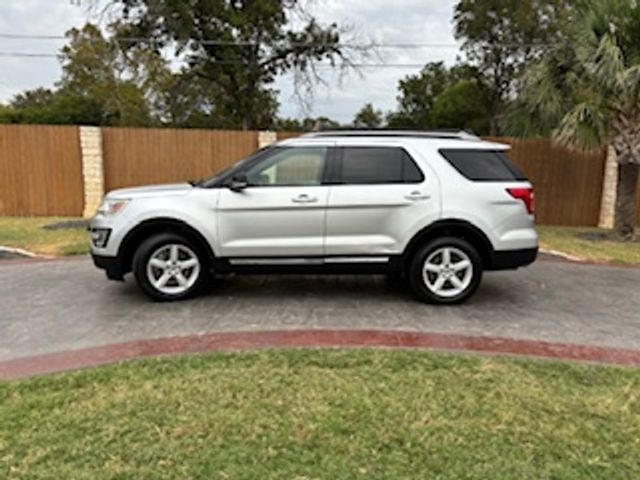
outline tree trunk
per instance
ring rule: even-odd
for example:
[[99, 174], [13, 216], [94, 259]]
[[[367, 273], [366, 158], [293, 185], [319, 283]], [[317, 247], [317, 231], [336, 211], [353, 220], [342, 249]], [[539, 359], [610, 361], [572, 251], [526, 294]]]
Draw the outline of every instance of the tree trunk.
[[640, 166], [632, 163], [623, 163], [619, 165], [618, 173], [617, 194], [615, 209], [615, 223], [614, 228], [616, 236], [624, 240], [628, 240], [633, 239], [636, 225], [636, 199]]

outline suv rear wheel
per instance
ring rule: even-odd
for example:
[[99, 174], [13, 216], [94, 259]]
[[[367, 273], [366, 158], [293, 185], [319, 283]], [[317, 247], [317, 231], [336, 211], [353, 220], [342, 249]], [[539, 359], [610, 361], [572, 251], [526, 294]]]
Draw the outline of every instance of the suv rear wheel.
[[408, 271], [409, 281], [414, 292], [419, 299], [428, 303], [447, 304], [461, 303], [470, 297], [479, 286], [482, 275], [482, 262], [476, 250], [470, 243], [463, 239], [455, 237], [444, 237], [430, 242], [418, 250], [411, 261]]
[[144, 241], [138, 248], [133, 258], [133, 271], [138, 284], [145, 293], [154, 300], [163, 301], [177, 300], [189, 297], [198, 292], [204, 283], [207, 274], [206, 259], [193, 244], [183, 237], [175, 234], [157, 234]]

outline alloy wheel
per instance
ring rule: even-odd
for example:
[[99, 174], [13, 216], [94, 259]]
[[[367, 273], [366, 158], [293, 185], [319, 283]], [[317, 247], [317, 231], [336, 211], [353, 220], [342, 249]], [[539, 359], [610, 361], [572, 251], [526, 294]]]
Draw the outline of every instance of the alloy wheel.
[[423, 281], [427, 288], [435, 295], [446, 298], [456, 297], [462, 293], [468, 288], [472, 281], [473, 275], [473, 265], [469, 256], [462, 250], [458, 248], [450, 246], [445, 246], [435, 249], [426, 259], [423, 266]]
[[196, 282], [199, 276], [201, 267], [198, 257], [193, 250], [186, 246], [181, 244], [167, 244], [155, 250], [149, 258], [147, 264], [147, 277], [152, 286], [159, 291], [168, 295], [179, 295], [189, 290]]

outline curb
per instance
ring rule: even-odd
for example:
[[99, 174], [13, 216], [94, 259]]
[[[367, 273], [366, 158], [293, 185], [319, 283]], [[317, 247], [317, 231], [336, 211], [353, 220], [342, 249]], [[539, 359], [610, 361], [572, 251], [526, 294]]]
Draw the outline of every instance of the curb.
[[365, 347], [410, 348], [441, 351], [470, 352], [487, 354], [532, 357], [585, 362], [605, 363], [640, 367], [640, 351], [623, 349], [496, 337], [483, 337], [452, 334], [373, 330], [294, 330], [288, 331], [239, 332], [174, 337], [137, 341], [27, 357], [0, 362], [0, 379], [7, 380], [110, 364], [122, 361], [156, 356], [210, 352], [253, 350], [269, 348], [342, 348]]

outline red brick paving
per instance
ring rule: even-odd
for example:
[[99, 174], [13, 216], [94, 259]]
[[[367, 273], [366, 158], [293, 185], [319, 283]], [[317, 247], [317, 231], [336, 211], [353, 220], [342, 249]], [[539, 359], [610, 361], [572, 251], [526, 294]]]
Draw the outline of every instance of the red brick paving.
[[251, 350], [267, 348], [300, 347], [375, 347], [412, 348], [451, 351], [475, 352], [489, 354], [523, 356], [640, 366], [640, 351], [560, 343], [492, 337], [484, 337], [449, 334], [367, 330], [354, 331], [344, 330], [297, 330], [292, 331], [241, 332], [186, 336], [137, 341], [35, 356], [0, 362], [0, 379], [12, 379], [108, 364], [120, 361], [152, 356], [217, 351]]

